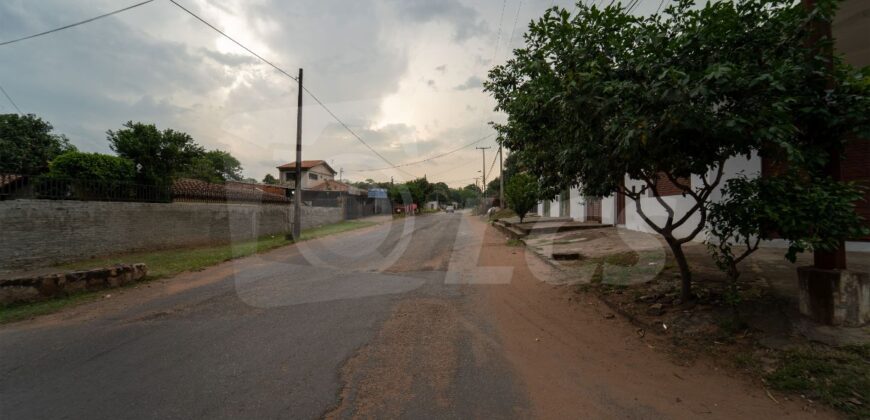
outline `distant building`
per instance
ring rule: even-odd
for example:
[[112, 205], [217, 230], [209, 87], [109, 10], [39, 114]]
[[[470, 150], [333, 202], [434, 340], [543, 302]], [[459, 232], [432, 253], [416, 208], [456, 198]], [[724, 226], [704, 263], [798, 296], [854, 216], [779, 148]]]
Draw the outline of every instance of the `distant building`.
[[[323, 160], [303, 160], [301, 166], [302, 177], [301, 188], [304, 190], [310, 190], [326, 181], [333, 181], [337, 172]], [[279, 180], [286, 185], [295, 186], [295, 177], [296, 165], [294, 161], [278, 167], [279, 173]]]

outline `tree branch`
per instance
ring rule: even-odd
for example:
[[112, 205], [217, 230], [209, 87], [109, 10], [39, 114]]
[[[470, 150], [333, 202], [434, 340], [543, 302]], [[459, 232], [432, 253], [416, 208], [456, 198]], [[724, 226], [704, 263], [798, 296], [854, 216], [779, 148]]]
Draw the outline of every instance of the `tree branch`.
[[644, 177], [642, 180], [646, 182], [651, 188], [652, 193], [660, 205], [665, 209], [668, 214], [668, 218], [665, 227], [662, 229], [672, 229], [673, 220], [675, 215], [674, 211], [672, 207], [666, 203], [660, 195], [657, 188], [658, 180], [654, 181], [648, 177]]
[[666, 237], [670, 236], [671, 230], [665, 230], [669, 228], [666, 225], [664, 228], [660, 227], [653, 222], [647, 217], [643, 211], [641, 203], [641, 198], [639, 195], [637, 199], [633, 199], [636, 207], [636, 211], [641, 218], [655, 231], [659, 234]]

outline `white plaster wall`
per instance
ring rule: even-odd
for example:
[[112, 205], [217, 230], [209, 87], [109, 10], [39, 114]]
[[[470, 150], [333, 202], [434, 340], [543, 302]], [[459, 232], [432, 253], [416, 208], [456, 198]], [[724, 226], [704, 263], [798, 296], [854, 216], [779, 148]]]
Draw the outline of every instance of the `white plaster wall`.
[[[722, 199], [721, 189], [726, 181], [743, 173], [749, 176], [759, 176], [761, 168], [761, 159], [754, 153], [749, 159], [745, 157], [737, 157], [730, 159], [726, 162], [722, 180], [719, 185], [713, 192], [710, 197], [713, 202]], [[641, 198], [641, 205], [647, 217], [653, 222], [663, 227], [668, 216], [666, 211], [654, 197], [645, 196]], [[637, 213], [635, 201], [626, 196], [626, 228], [651, 233], [656, 233]], [[696, 202], [690, 197], [684, 197], [680, 195], [661, 197], [675, 212], [674, 220], [678, 220], [686, 214]], [[691, 216], [687, 222], [675, 231], [675, 237], [683, 237], [691, 233], [700, 222], [700, 217], [697, 212]], [[641, 181], [626, 178], [626, 188], [631, 189], [633, 185], [638, 190], [645, 184]], [[693, 188], [701, 185], [700, 177], [692, 174], [691, 181]], [[703, 230], [694, 240], [700, 242], [705, 240], [706, 234]], [[711, 172], [707, 176], [708, 181], [714, 177], [715, 173]], [[608, 215], [605, 210], [605, 218]]]
[[602, 224], [614, 224], [615, 220], [614, 218], [615, 212], [615, 195], [611, 195], [611, 196], [603, 198], [601, 201], [602, 213]]
[[569, 191], [570, 199], [570, 210], [569, 215], [576, 221], [585, 221], [585, 209], [584, 198], [580, 193], [579, 187], [577, 188], [573, 188]]

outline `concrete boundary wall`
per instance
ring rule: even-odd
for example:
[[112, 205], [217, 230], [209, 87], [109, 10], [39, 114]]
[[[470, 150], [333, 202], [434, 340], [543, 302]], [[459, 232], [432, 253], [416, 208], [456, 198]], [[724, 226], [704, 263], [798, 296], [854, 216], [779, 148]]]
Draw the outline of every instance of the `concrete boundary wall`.
[[142, 263], [128, 265], [120, 265], [104, 268], [55, 274], [28, 276], [10, 279], [0, 280], [0, 304], [4, 304], [39, 301], [85, 291], [94, 291], [122, 286], [143, 279], [147, 274], [147, 266]]
[[[292, 205], [276, 205], [200, 203], [140, 203], [37, 200], [0, 201], [0, 271], [39, 267], [123, 252], [244, 241], [262, 236], [289, 232], [293, 216]], [[343, 221], [343, 208], [303, 207], [303, 229]]]

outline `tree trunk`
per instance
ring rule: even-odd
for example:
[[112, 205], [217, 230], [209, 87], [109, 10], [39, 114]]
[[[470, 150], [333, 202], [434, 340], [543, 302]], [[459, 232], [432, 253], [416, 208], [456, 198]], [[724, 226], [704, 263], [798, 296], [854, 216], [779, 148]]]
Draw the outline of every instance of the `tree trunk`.
[[681, 281], [681, 300], [685, 302], [689, 301], [691, 296], [691, 272], [685, 255], [682, 249], [682, 244], [678, 243], [670, 238], [665, 238], [673, 254], [680, 271]]

